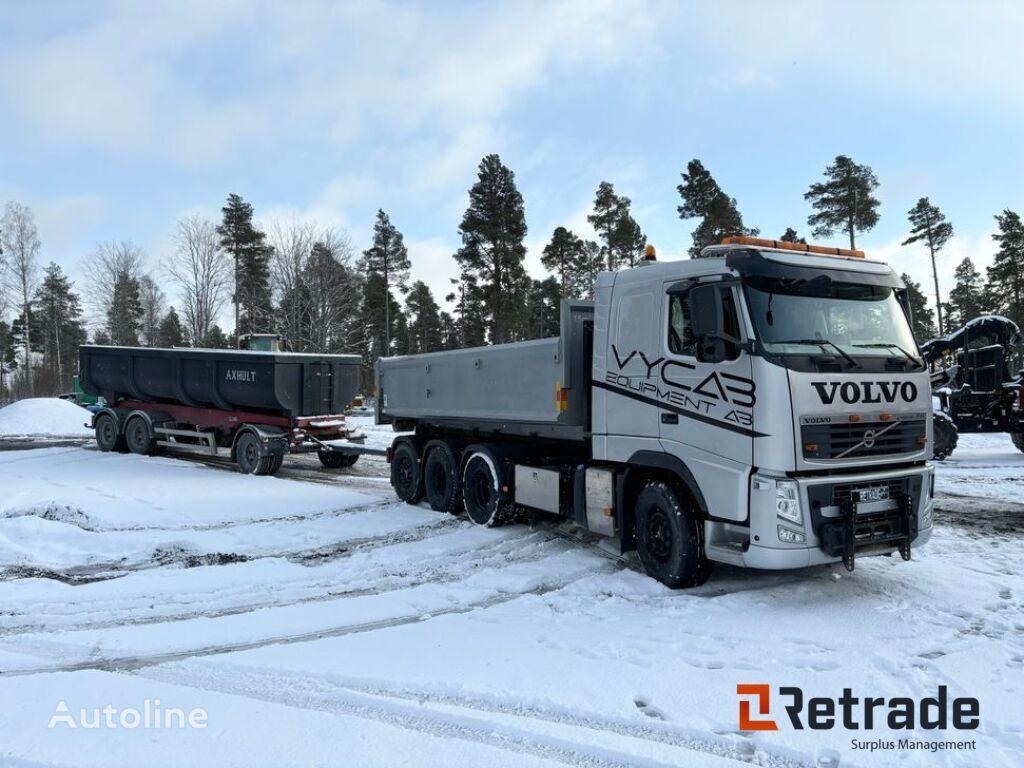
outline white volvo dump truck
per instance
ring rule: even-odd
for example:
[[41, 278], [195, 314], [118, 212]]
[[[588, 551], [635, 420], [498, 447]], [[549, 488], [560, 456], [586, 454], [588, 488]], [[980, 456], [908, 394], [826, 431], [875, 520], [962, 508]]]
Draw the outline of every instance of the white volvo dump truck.
[[934, 481], [928, 461], [932, 426], [929, 377], [912, 333], [904, 284], [887, 264], [865, 259], [862, 252], [745, 238], [729, 238], [692, 260], [656, 263], [598, 276], [594, 302], [564, 301], [559, 338], [383, 359], [377, 364], [377, 421], [413, 433], [397, 437], [389, 452], [392, 484], [399, 498], [415, 503], [426, 497], [433, 509], [465, 513], [478, 525], [500, 525], [523, 507], [562, 516], [637, 553], [648, 574], [671, 587], [693, 586], [707, 580], [714, 562], [764, 569], [786, 569], [841, 561], [851, 571], [859, 555], [899, 553], [905, 559], [931, 535]]

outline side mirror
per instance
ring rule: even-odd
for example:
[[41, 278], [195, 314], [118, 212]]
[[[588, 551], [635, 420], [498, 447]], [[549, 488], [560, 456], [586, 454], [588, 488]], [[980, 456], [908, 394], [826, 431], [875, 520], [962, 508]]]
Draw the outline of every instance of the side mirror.
[[722, 336], [724, 332], [724, 313], [721, 290], [719, 286], [713, 284], [697, 285], [691, 289], [689, 297], [690, 301], [692, 330], [697, 339], [708, 339]]

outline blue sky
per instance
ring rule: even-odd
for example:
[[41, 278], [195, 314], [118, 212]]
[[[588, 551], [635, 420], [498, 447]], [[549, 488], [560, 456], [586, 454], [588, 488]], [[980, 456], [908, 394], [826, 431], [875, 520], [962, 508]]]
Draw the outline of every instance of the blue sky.
[[357, 252], [366, 247], [376, 209], [383, 207], [405, 234], [416, 276], [442, 294], [456, 271], [450, 255], [458, 245], [457, 228], [480, 157], [494, 151], [514, 170], [526, 204], [530, 270], [540, 276], [539, 252], [558, 224], [590, 236], [585, 218], [598, 182], [606, 178], [634, 201], [634, 214], [662, 259], [683, 258], [696, 222], [678, 220], [676, 185], [688, 159], [699, 157], [738, 204], [747, 222], [775, 238], [789, 225], [808, 235], [803, 194], [837, 153], [871, 165], [880, 179], [881, 221], [858, 244], [924, 283], [930, 277], [924, 251], [898, 247], [907, 230], [906, 211], [923, 195], [943, 208], [958, 232], [940, 259], [940, 278], [948, 291], [954, 266], [967, 254], [983, 266], [991, 260], [993, 216], [1004, 208], [1024, 209], [1024, 90], [1018, 81], [1024, 68], [1024, 5], [1019, 3], [629, 2], [307, 2], [58, 3], [0, 5], [0, 200], [17, 199], [35, 210], [43, 246], [41, 255], [82, 279], [82, 263], [100, 241], [130, 239], [145, 247], [150, 269], [159, 274], [177, 217], [197, 213], [216, 218], [229, 191], [252, 201], [260, 222], [309, 220], [346, 229]]

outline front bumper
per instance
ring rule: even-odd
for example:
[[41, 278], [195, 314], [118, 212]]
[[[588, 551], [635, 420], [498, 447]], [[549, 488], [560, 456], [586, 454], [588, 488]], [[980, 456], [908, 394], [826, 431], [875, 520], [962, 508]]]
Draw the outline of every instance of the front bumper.
[[[928, 464], [907, 469], [865, 472], [852, 475], [807, 476], [796, 479], [803, 518], [800, 524], [777, 517], [774, 488], [760, 488], [752, 481], [750, 496], [750, 517], [749, 542], [737, 553], [742, 566], [766, 569], [788, 569], [843, 561], [851, 570], [856, 556], [901, 552], [908, 560], [912, 549], [924, 544], [931, 537], [933, 504], [933, 470]], [[890, 498], [881, 501], [857, 502], [857, 488], [884, 486], [890, 489]], [[791, 543], [780, 540], [780, 527], [803, 536], [803, 541]]]

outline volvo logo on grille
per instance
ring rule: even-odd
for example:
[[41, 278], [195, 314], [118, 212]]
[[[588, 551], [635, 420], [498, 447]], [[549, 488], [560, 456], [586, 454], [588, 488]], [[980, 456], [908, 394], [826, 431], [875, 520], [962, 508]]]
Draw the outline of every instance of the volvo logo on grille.
[[868, 429], [870, 430], [865, 431], [862, 443], [864, 447], [869, 449], [873, 447], [876, 438], [876, 434], [874, 430]]

